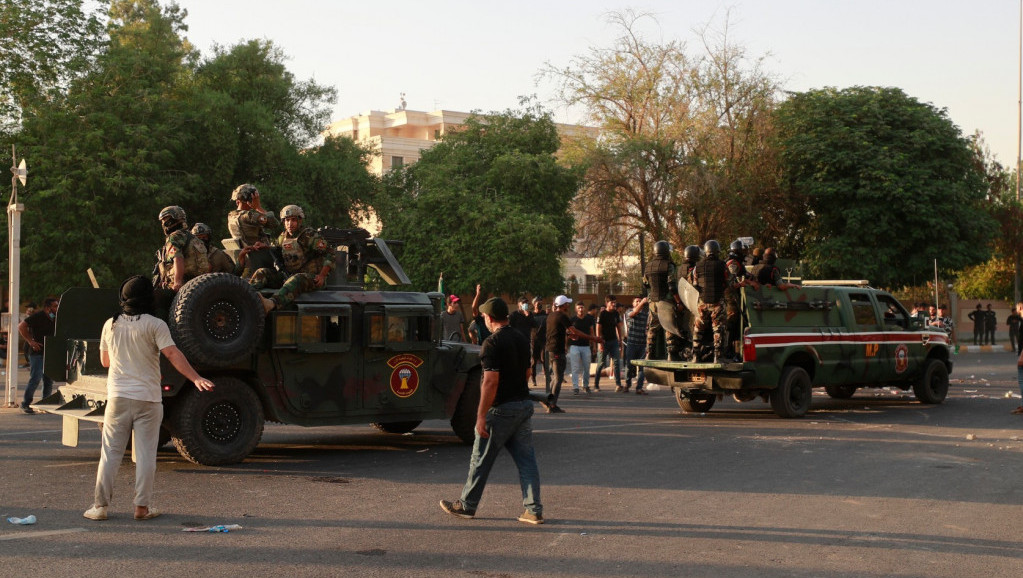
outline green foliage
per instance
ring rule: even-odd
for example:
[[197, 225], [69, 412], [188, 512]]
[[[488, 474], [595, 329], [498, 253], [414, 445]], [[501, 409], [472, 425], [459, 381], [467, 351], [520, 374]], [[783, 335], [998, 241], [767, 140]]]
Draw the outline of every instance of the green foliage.
[[984, 173], [975, 165], [970, 145], [944, 111], [920, 102], [894, 88], [856, 87], [840, 90], [830, 88], [794, 94], [778, 108], [776, 116], [785, 186], [809, 199], [810, 219], [803, 259], [812, 275], [827, 278], [868, 278], [879, 286], [902, 285], [930, 277], [935, 257], [944, 273], [985, 261], [989, 253], [988, 243], [995, 225], [983, 207], [987, 190]]
[[956, 292], [964, 298], [969, 299], [984, 299], [1013, 301], [1015, 265], [1007, 259], [994, 258], [982, 264], [967, 268], [960, 272], [955, 285]]
[[572, 245], [573, 220], [567, 209], [578, 184], [577, 172], [559, 165], [555, 156], [560, 140], [550, 114], [536, 107], [523, 111], [470, 116], [462, 130], [447, 135], [440, 143], [423, 153], [419, 162], [391, 172], [385, 178], [383, 194], [373, 203], [384, 225], [382, 237], [403, 240], [402, 263], [417, 290], [434, 290], [439, 274], [443, 271], [446, 291], [454, 293], [468, 293], [480, 282], [489, 291], [512, 293], [526, 292], [548, 294], [563, 290], [558, 257]]
[[378, 185], [363, 164], [370, 153], [348, 139], [328, 138], [321, 145], [305, 148], [324, 126], [335, 90], [296, 80], [283, 66], [285, 55], [266, 41], [245, 42], [204, 59], [182, 38], [185, 14], [174, 4], [162, 8], [156, 0], [117, 0], [110, 5], [109, 44], [95, 59], [92, 68], [69, 84], [65, 95], [33, 109], [14, 139], [30, 167], [29, 183], [21, 197], [25, 204], [22, 261], [24, 295], [59, 293], [69, 286], [87, 284], [86, 269], [92, 266], [101, 285], [112, 286], [130, 274], [148, 274], [163, 237], [156, 216], [164, 205], [182, 205], [192, 223], [206, 221], [220, 238], [227, 237], [226, 214], [231, 209], [230, 190], [244, 181], [260, 187], [265, 207], [278, 210], [291, 202], [305, 207], [308, 225], [350, 226], [350, 210], [363, 204]]

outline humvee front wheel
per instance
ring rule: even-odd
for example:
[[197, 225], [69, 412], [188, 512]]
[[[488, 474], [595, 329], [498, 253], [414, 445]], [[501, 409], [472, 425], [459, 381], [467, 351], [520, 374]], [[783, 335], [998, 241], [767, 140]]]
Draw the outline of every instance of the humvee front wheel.
[[812, 383], [810, 377], [803, 368], [796, 366], [788, 366], [783, 370], [778, 387], [770, 392], [770, 402], [773, 410], [779, 417], [790, 418], [802, 417], [810, 409], [812, 394]]
[[684, 412], [691, 413], [703, 413], [709, 411], [713, 406], [717, 398], [714, 394], [686, 393], [680, 389], [675, 390], [677, 403]]
[[473, 443], [475, 438], [475, 429], [477, 414], [480, 398], [481, 370], [477, 368], [470, 371], [468, 375], [465, 387], [458, 401], [450, 421], [453, 431], [464, 443], [469, 444]]
[[179, 291], [172, 302], [168, 320], [168, 325], [175, 343], [193, 365], [212, 367], [227, 367], [245, 359], [255, 350], [261, 338], [266, 318], [259, 294], [244, 279], [228, 273], [213, 273], [199, 276], [186, 283]]
[[381, 423], [372, 423], [371, 425], [375, 428], [386, 433], [399, 434], [403, 434], [411, 432], [422, 423], [422, 420], [414, 420], [410, 421], [393, 422]]
[[174, 446], [183, 457], [196, 464], [214, 466], [240, 462], [251, 453], [260, 440], [264, 426], [263, 410], [256, 394], [241, 380], [229, 376], [214, 379], [215, 387], [212, 391], [202, 392], [193, 388], [188, 390], [174, 409], [171, 421]]
[[940, 359], [927, 359], [922, 377], [913, 386], [913, 390], [916, 397], [921, 403], [930, 404], [941, 404], [947, 395], [949, 386], [949, 379], [947, 367]]
[[854, 395], [858, 388], [853, 385], [826, 385], [825, 388], [826, 393], [831, 397], [835, 399], [849, 399]]

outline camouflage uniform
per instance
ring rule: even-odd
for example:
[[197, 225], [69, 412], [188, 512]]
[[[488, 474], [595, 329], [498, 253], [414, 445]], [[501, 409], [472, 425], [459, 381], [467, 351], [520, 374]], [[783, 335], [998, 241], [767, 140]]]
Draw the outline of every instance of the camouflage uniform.
[[713, 350], [715, 358], [723, 357], [726, 335], [725, 337], [726, 316], [724, 298], [725, 289], [729, 286], [729, 274], [724, 262], [707, 257], [696, 264], [692, 272], [694, 284], [699, 290], [700, 294], [698, 313], [695, 317], [693, 329], [694, 339], [699, 340], [699, 347], [693, 346], [698, 360], [702, 357], [707, 344], [702, 340], [702, 335], [707, 325], [711, 325], [713, 333]]
[[[267, 287], [281, 287], [271, 298], [275, 301], [277, 310], [290, 305], [299, 294], [309, 292], [317, 289], [315, 278], [326, 266], [328, 276], [336, 266], [332, 247], [318, 234], [311, 228], [306, 227], [295, 237], [290, 237], [287, 232], [281, 234], [277, 242], [283, 257], [284, 272], [268, 268], [261, 268], [254, 273], [250, 282], [257, 290]], [[290, 275], [286, 280], [283, 279], [285, 274]]]
[[740, 320], [741, 313], [739, 301], [740, 295], [740, 283], [746, 280], [749, 276], [749, 272], [739, 258], [735, 254], [730, 254], [726, 266], [729, 276], [729, 283], [725, 290], [725, 304], [727, 324], [727, 342], [729, 353], [734, 354], [732, 343], [739, 338]]
[[681, 352], [684, 345], [682, 334], [678, 327], [675, 296], [677, 291], [676, 267], [669, 257], [656, 256], [648, 263], [644, 276], [644, 284], [649, 288], [649, 319], [647, 329], [647, 359], [653, 359], [658, 337], [663, 333], [666, 343], [666, 347], [670, 358]]
[[210, 267], [205, 246], [200, 240], [185, 229], [178, 229], [166, 237], [165, 244], [157, 253], [157, 282], [154, 284], [157, 288], [171, 290], [174, 279], [174, 259], [179, 253], [184, 255], [185, 263], [184, 282], [210, 271]]
[[[267, 245], [273, 244], [268, 231], [277, 231], [280, 227], [280, 220], [270, 211], [263, 213], [254, 209], [238, 209], [230, 212], [227, 219], [229, 231], [232, 237], [238, 241], [242, 248], [250, 246], [259, 241]], [[273, 260], [268, 249], [263, 250], [250, 252], [247, 256], [245, 266], [236, 273], [246, 278], [250, 277], [261, 267], [270, 268]]]
[[224, 251], [216, 247], [210, 246], [207, 255], [210, 266], [210, 272], [219, 272], [236, 273], [236, 264]]

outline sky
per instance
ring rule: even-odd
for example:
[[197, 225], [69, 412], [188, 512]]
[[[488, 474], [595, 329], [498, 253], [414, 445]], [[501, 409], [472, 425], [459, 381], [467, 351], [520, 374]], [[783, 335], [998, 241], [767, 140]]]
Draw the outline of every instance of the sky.
[[517, 107], [520, 96], [535, 94], [563, 122], [578, 122], [579, 112], [565, 109], [554, 100], [554, 85], [536, 77], [546, 62], [561, 68], [592, 48], [610, 47], [621, 31], [608, 23], [607, 14], [630, 9], [655, 15], [640, 28], [649, 40], [682, 40], [696, 54], [700, 47], [696, 31], [707, 26], [721, 30], [727, 15], [729, 37], [755, 57], [764, 56], [763, 69], [778, 78], [784, 90], [799, 91], [825, 87], [892, 86], [919, 100], [945, 110], [965, 136], [979, 130], [998, 161], [1014, 167], [1017, 156], [1020, 59], [1020, 2], [1016, 0], [843, 0], [772, 0], [721, 2], [714, 0], [649, 0], [633, 3], [598, 0], [520, 0], [513, 2], [446, 0], [389, 0], [382, 2], [334, 0], [176, 0], [187, 11], [188, 39], [207, 56], [214, 45], [228, 47], [247, 39], [270, 39], [288, 56], [288, 69], [298, 78], [338, 88], [334, 120], [372, 110], [388, 110], [398, 107], [403, 92], [411, 110], [500, 111]]

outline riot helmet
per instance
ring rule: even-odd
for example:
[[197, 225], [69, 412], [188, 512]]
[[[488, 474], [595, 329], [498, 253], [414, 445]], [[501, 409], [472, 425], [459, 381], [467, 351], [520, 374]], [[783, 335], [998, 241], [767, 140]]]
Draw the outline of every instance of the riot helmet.
[[670, 257], [671, 246], [667, 241], [661, 240], [655, 243], [654, 248], [654, 255], [660, 257]]
[[233, 201], [241, 201], [249, 203], [258, 192], [257, 188], [250, 184], [242, 184], [235, 188], [230, 199]]
[[304, 219], [304, 211], [300, 206], [296, 205], [288, 205], [283, 207], [280, 213], [280, 217], [282, 221], [287, 218], [296, 217]]
[[730, 244], [729, 251], [729, 255], [738, 259], [740, 259], [744, 257], [745, 248], [741, 240], [735, 240]]
[[165, 234], [169, 234], [179, 229], [187, 226], [186, 218], [186, 214], [183, 208], [179, 206], [168, 206], [161, 210], [158, 217]]
[[691, 264], [695, 264], [700, 259], [701, 255], [700, 248], [695, 245], [690, 245], [685, 248], [684, 253], [684, 257], [687, 262]]
[[717, 240], [707, 240], [704, 245], [704, 251], [708, 257], [713, 258], [718, 258], [720, 251], [720, 245]]

